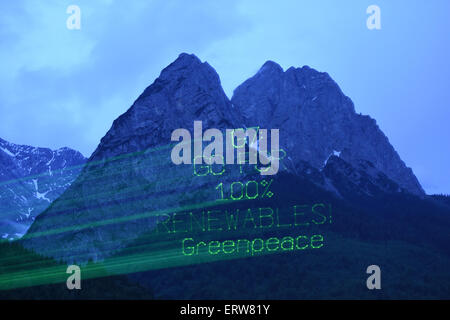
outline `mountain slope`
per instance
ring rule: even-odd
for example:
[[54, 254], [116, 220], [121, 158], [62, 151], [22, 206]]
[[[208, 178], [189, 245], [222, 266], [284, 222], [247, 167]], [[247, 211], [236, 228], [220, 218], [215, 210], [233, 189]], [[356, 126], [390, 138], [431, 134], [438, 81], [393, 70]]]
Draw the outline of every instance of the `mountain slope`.
[[221, 86], [219, 76], [207, 62], [202, 63], [196, 56], [183, 53], [171, 64], [163, 70], [158, 78], [142, 93], [129, 110], [114, 121], [112, 127], [102, 139], [100, 144], [91, 157], [90, 161], [103, 159], [125, 153], [143, 150], [156, 145], [169, 142], [172, 131], [177, 128], [186, 128], [191, 129], [194, 120], [202, 120], [205, 128], [234, 128], [237, 116], [235, 112], [231, 112], [231, 105]]
[[338, 85], [332, 80], [328, 74], [319, 72], [306, 66], [302, 68], [289, 68], [286, 72], [276, 63], [268, 61], [262, 67], [257, 74], [240, 85], [235, 91], [231, 100], [233, 104], [243, 114], [245, 125], [250, 126], [258, 125], [264, 128], [282, 128], [280, 135], [280, 143], [293, 161], [293, 166], [297, 166], [300, 161], [306, 161], [316, 168], [321, 168], [330, 155], [337, 152], [343, 160], [355, 165], [362, 160], [370, 161], [375, 167], [401, 186], [410, 192], [419, 195], [425, 194], [417, 179], [410, 168], [406, 166], [372, 118], [355, 113], [354, 106], [351, 100], [343, 94]]
[[86, 159], [78, 152], [68, 148], [62, 148], [57, 150], [12, 144], [0, 138], [0, 238], [11, 240], [22, 236], [37, 216], [48, 207], [50, 203], [61, 195], [70, 185], [79, 173]]

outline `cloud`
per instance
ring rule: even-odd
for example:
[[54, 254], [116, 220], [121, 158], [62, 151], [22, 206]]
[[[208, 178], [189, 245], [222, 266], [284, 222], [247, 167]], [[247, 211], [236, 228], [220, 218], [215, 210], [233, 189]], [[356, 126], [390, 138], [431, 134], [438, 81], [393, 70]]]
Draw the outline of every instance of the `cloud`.
[[11, 137], [12, 142], [54, 147], [69, 145], [89, 155], [109, 128], [115, 118], [127, 110], [134, 100], [158, 75], [161, 69], [177, 57], [180, 52], [198, 52], [220, 38], [229, 36], [245, 27], [245, 23], [236, 11], [236, 1], [133, 1], [75, 1], [81, 9], [81, 30], [67, 30], [66, 25], [66, 7], [74, 1], [56, 1], [38, 2], [30, 0], [23, 2], [10, 2], [1, 4], [2, 38], [0, 45], [0, 69], [7, 71], [0, 75], [0, 136], [7, 139]]

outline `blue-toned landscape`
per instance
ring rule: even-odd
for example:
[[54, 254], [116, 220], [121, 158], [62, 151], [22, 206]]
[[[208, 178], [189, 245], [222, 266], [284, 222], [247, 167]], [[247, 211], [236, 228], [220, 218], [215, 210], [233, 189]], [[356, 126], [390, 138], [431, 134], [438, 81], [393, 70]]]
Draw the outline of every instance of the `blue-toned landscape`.
[[[444, 0], [429, 4], [418, 0], [408, 8], [424, 15], [417, 27], [405, 28], [408, 18], [401, 10], [406, 1], [369, 3], [319, 1], [309, 5], [302, 1], [262, 2], [247, 1], [211, 2], [135, 2], [127, 4], [108, 1], [71, 3], [21, 1], [0, 5], [2, 61], [0, 108], [0, 299], [201, 299], [267, 299], [271, 300], [336, 299], [450, 299], [450, 219], [448, 125], [448, 59], [447, 22], [438, 19], [449, 6]], [[424, 41], [412, 41], [413, 35]]]

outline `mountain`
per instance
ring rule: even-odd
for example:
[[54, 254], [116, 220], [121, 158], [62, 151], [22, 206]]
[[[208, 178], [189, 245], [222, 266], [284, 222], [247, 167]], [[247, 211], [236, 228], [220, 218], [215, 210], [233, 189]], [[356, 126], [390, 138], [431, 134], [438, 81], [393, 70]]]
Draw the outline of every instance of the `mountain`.
[[[407, 168], [372, 118], [356, 114], [351, 100], [343, 94], [335, 82], [325, 73], [318, 72], [308, 67], [298, 69], [290, 68], [286, 72], [274, 62], [266, 62], [256, 75], [238, 87], [230, 101], [224, 93], [218, 76], [213, 68], [193, 55], [181, 54], [175, 61], [163, 70], [158, 78], [145, 90], [125, 113], [115, 120], [76, 180], [49, 208], [36, 219], [22, 242], [29, 249], [69, 262], [102, 260], [119, 253], [162, 223], [169, 221], [176, 212], [198, 210], [216, 210], [218, 205], [218, 188], [242, 181], [254, 181], [262, 178], [252, 165], [243, 169], [235, 165], [215, 166], [175, 166], [170, 159], [172, 131], [179, 128], [192, 129], [194, 120], [203, 120], [203, 128], [238, 128], [255, 126], [280, 129], [280, 145], [284, 151], [280, 173], [300, 180], [304, 184], [312, 184], [333, 198], [349, 201], [354, 197], [364, 198], [390, 194], [426, 196], [411, 169]], [[233, 195], [223, 205], [234, 205]], [[274, 177], [274, 185], [283, 181]]]
[[69, 187], [78, 175], [86, 160], [81, 153], [68, 148], [63, 148], [56, 150], [52, 150], [45, 148], [39, 148], [23, 145], [17, 145], [0, 139], [0, 235], [2, 239], [12, 240], [21, 237], [40, 213], [44, 210]]
[[219, 76], [207, 62], [202, 63], [196, 56], [183, 53], [174, 62], [164, 69], [154, 83], [145, 90], [135, 102], [130, 109], [113, 122], [112, 127], [102, 139], [100, 144], [88, 161], [102, 160], [122, 154], [144, 150], [150, 147], [165, 144], [169, 141], [172, 131], [177, 128], [191, 128], [194, 120], [202, 119], [204, 128], [234, 128], [237, 122], [237, 112], [231, 112], [232, 106], [221, 86]]
[[[35, 222], [27, 234], [25, 245], [40, 252], [52, 252], [53, 256], [67, 260], [95, 260], [102, 259], [121, 249], [144, 232], [155, 227], [159, 219], [151, 213], [163, 210], [176, 210], [185, 206], [215, 200], [214, 177], [193, 177], [193, 169], [189, 166], [177, 166], [172, 163], [170, 153], [172, 144], [170, 138], [173, 130], [179, 128], [192, 129], [194, 120], [203, 120], [203, 127], [226, 128], [235, 128], [237, 124], [236, 115], [231, 112], [232, 107], [220, 84], [219, 76], [209, 64], [203, 63], [194, 55], [182, 54], [174, 62], [164, 69], [154, 83], [148, 87], [125, 113], [115, 120], [111, 128], [103, 138], [78, 178], [67, 191], [42, 215]], [[63, 250], [69, 246], [71, 250]], [[68, 232], [58, 232], [62, 229]]]
[[406, 166], [373, 119], [368, 116], [356, 114], [352, 101], [342, 93], [339, 87], [327, 73], [319, 72], [306, 66], [299, 68], [290, 67], [286, 72], [275, 62], [267, 61], [256, 74], [238, 87], [234, 92], [231, 102], [243, 115], [245, 126], [260, 126], [264, 128], [282, 128], [280, 135], [280, 143], [292, 161], [291, 165], [294, 171], [301, 161], [305, 161], [318, 169], [322, 168], [329, 157], [335, 153], [339, 154], [340, 158], [352, 165], [357, 166], [361, 160], [368, 161], [377, 169], [409, 192], [418, 195], [425, 194], [417, 179], [410, 168]]

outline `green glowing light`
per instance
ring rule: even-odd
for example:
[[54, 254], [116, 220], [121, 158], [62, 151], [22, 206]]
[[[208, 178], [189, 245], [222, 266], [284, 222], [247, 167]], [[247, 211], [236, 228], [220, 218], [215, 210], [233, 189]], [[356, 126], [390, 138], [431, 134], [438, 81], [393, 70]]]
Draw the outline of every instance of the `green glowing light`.
[[[223, 200], [230, 199], [234, 201], [243, 199], [252, 200], [259, 198], [263, 199], [266, 198], [270, 198], [275, 194], [269, 190], [272, 184], [273, 179], [268, 180], [263, 180], [259, 182], [252, 180], [245, 182], [245, 183], [238, 181], [231, 182], [228, 193], [228, 187], [226, 191], [224, 189], [224, 185], [229, 185], [222, 182], [217, 185], [215, 189], [219, 191], [219, 200]], [[259, 195], [259, 185], [264, 186], [263, 192]], [[229, 198], [225, 197], [225, 194], [229, 194]], [[252, 187], [253, 185], [253, 191], [251, 187]]]
[[[223, 254], [228, 255], [235, 253], [253, 256], [261, 253], [264, 251], [270, 252], [283, 251], [289, 251], [311, 249], [319, 249], [323, 246], [324, 239], [322, 235], [314, 235], [310, 236], [304, 235], [300, 235], [296, 237], [288, 236], [282, 238], [274, 237], [267, 239], [258, 238], [250, 239], [222, 240], [224, 241], [213, 240], [208, 242], [202, 241], [197, 242], [192, 238], [184, 238], [181, 242], [181, 251], [184, 256], [193, 256], [201, 254], [203, 252], [213, 255]], [[246, 244], [244, 251], [240, 251], [242, 242]], [[289, 246], [285, 247], [287, 243]]]

